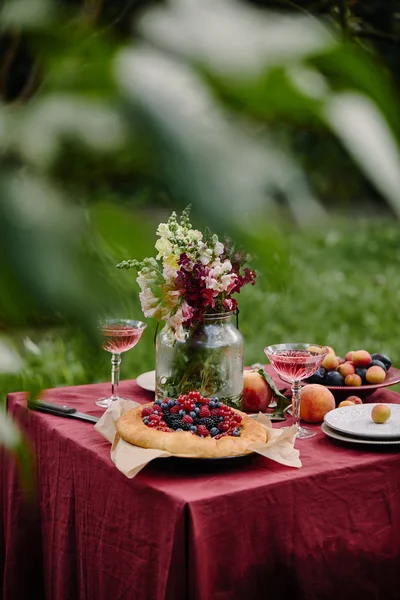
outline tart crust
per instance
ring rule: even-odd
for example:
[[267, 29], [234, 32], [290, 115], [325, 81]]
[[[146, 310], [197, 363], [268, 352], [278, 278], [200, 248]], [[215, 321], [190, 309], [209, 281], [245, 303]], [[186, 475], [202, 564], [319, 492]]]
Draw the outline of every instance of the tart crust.
[[248, 447], [252, 442], [266, 443], [268, 435], [267, 430], [259, 423], [244, 413], [235, 409], [231, 409], [242, 417], [242, 422], [240, 423], [241, 435], [237, 437], [226, 435], [217, 440], [210, 437], [203, 438], [186, 431], [179, 432], [175, 431], [165, 432], [151, 428], [144, 424], [141, 414], [142, 410], [145, 406], [153, 407], [153, 403], [133, 408], [120, 417], [116, 423], [116, 430], [120, 437], [127, 442], [140, 447], [158, 449], [166, 451], [177, 456], [204, 458], [219, 458], [253, 453]]

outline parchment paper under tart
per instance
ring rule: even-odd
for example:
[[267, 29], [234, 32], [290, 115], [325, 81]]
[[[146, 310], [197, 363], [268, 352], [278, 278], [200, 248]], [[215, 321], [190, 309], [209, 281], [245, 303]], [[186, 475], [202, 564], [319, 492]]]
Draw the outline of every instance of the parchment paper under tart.
[[[153, 459], [175, 456], [189, 458], [221, 458], [221, 454], [215, 455], [198, 456], [198, 443], [227, 441], [217, 447], [226, 447], [227, 454], [222, 455], [228, 457], [252, 453], [256, 453], [286, 466], [298, 468], [302, 466], [299, 456], [299, 452], [294, 446], [297, 427], [293, 426], [276, 429], [272, 428], [272, 424], [266, 415], [261, 413], [254, 419], [240, 413], [245, 416], [245, 424], [249, 420], [248, 431], [252, 439], [238, 437], [225, 436], [219, 440], [198, 437], [188, 432], [157, 432], [148, 427], [140, 420], [144, 428], [152, 433], [163, 433], [172, 440], [190, 437], [190, 443], [194, 439], [195, 454], [190, 454], [193, 450], [193, 446], [187, 442], [183, 444], [184, 448], [183, 453], [181, 441], [177, 445], [168, 441], [160, 448], [141, 447], [126, 440], [120, 434], [129, 439], [132, 419], [136, 420], [140, 416], [143, 406], [133, 401], [121, 400], [115, 402], [108, 408], [95, 426], [95, 429], [111, 443], [111, 458], [118, 470], [131, 479]], [[236, 453], [232, 454], [231, 444], [226, 444], [226, 442], [235, 442]]]

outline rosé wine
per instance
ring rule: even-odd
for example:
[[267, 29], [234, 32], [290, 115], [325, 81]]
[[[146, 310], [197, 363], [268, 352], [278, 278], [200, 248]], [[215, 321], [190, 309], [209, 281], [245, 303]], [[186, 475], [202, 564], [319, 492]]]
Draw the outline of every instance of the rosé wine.
[[313, 374], [321, 363], [323, 358], [307, 350], [283, 350], [278, 353], [268, 355], [271, 363], [280, 376], [285, 380], [291, 382], [305, 379]]
[[300, 410], [301, 398], [300, 394], [301, 384], [301, 380], [305, 379], [314, 373], [321, 365], [328, 351], [326, 347], [302, 343], [285, 343], [265, 347], [264, 351], [268, 358], [272, 366], [282, 379], [290, 383], [292, 392], [292, 412], [297, 429], [296, 438], [302, 439], [306, 439], [314, 436], [316, 432], [308, 429], [300, 425]]
[[135, 346], [141, 337], [143, 330], [142, 328], [137, 328], [127, 325], [110, 325], [108, 326], [101, 326], [101, 332], [103, 340], [102, 346], [105, 351], [118, 354], [129, 350]]

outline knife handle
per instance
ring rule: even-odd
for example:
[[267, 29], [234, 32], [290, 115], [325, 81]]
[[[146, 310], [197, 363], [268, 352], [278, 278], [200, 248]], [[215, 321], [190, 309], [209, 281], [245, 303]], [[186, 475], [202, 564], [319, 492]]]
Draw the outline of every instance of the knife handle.
[[41, 412], [52, 414], [63, 415], [67, 416], [72, 415], [76, 412], [76, 408], [66, 406], [39, 400], [41, 401], [28, 401], [28, 408]]

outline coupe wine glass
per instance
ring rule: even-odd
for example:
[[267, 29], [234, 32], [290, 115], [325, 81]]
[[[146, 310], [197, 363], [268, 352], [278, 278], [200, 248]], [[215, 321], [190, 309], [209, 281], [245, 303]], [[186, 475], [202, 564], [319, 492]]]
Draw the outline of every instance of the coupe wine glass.
[[291, 384], [292, 394], [292, 410], [294, 418], [294, 423], [299, 426], [296, 437], [302, 439], [306, 439], [314, 436], [316, 432], [308, 429], [300, 425], [300, 406], [301, 400], [300, 395], [301, 381], [309, 377], [317, 371], [324, 359], [328, 351], [325, 347], [313, 344], [299, 343], [286, 343], [268, 346], [264, 350], [272, 366], [279, 375], [281, 379]]
[[97, 400], [95, 404], [103, 408], [107, 408], [115, 401], [120, 399], [118, 392], [119, 380], [121, 357], [121, 353], [129, 350], [137, 344], [143, 332], [147, 325], [141, 321], [122, 319], [106, 319], [100, 322], [99, 327], [101, 332], [103, 349], [112, 354], [111, 361], [112, 366], [111, 375], [111, 396]]

